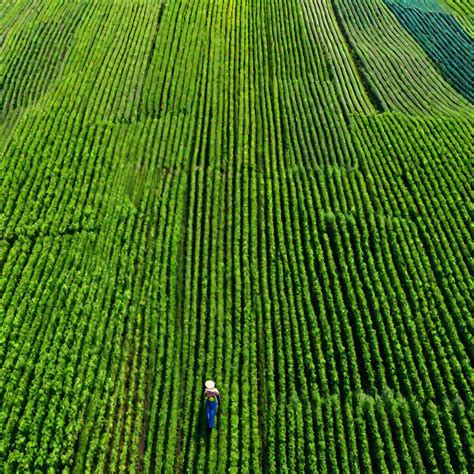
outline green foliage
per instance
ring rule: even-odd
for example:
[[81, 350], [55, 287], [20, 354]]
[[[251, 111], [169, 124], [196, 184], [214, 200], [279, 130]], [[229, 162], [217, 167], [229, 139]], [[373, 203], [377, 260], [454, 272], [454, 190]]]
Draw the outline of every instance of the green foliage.
[[[472, 457], [473, 311], [470, 157], [472, 121], [467, 103], [438, 75], [420, 77], [419, 70], [434, 71], [427, 58], [400, 38], [406, 34], [382, 2], [262, 0], [240, 2], [208, 1], [100, 0], [92, 2], [5, 2], [0, 7], [2, 38], [2, 111], [0, 115], [1, 176], [0, 261], [0, 472], [359, 472], [466, 472]], [[222, 393], [215, 430], [208, 435], [203, 414], [203, 381], [213, 377]]]

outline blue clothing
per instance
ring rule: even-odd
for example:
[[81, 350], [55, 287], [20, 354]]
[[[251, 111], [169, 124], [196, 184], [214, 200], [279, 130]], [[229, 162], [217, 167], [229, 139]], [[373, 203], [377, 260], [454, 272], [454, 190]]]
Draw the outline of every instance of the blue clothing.
[[217, 412], [218, 403], [217, 398], [214, 402], [208, 399], [206, 401], [206, 409], [208, 426], [211, 430], [214, 426], [215, 418], [216, 410]]

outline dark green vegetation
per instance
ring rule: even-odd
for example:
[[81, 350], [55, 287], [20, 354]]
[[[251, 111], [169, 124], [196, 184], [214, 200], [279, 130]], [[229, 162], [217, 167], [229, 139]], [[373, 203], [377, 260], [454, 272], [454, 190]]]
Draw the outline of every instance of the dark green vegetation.
[[[437, 65], [382, 0], [255, 0], [238, 2], [219, 0], [132, 0], [49, 1], [14, 0], [0, 4], [2, 110], [0, 116], [1, 177], [1, 216], [0, 472], [46, 471], [245, 472], [425, 472], [467, 472], [473, 457], [473, 271], [471, 150], [472, 104], [447, 81]], [[223, 396], [215, 431], [208, 437], [203, 421], [203, 381], [214, 377]], [[469, 21], [458, 8], [452, 18]]]
[[442, 12], [425, 11], [415, 7], [407, 7], [400, 3], [387, 0], [387, 4], [394, 13], [404, 27], [408, 30], [424, 49], [429, 57], [437, 64], [446, 79], [462, 94], [473, 103], [474, 99], [474, 88], [473, 84], [474, 72], [473, 56], [474, 42], [455, 20], [452, 16]]

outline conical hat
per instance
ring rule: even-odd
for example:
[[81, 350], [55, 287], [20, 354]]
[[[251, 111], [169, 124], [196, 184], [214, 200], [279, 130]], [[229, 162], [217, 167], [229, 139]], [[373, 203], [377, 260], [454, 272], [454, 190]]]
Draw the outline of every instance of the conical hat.
[[207, 380], [205, 383], [205, 387], [208, 389], [212, 389], [215, 388], [215, 382], [211, 380]]

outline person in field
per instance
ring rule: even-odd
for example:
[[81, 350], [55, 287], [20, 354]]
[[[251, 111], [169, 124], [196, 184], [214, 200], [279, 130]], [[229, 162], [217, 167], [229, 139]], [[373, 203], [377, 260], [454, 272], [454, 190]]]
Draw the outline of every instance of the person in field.
[[206, 409], [208, 428], [210, 429], [214, 428], [215, 421], [215, 417], [218, 405], [218, 401], [220, 396], [219, 392], [215, 385], [215, 381], [209, 380], [205, 382], [205, 387], [204, 394], [206, 401]]

